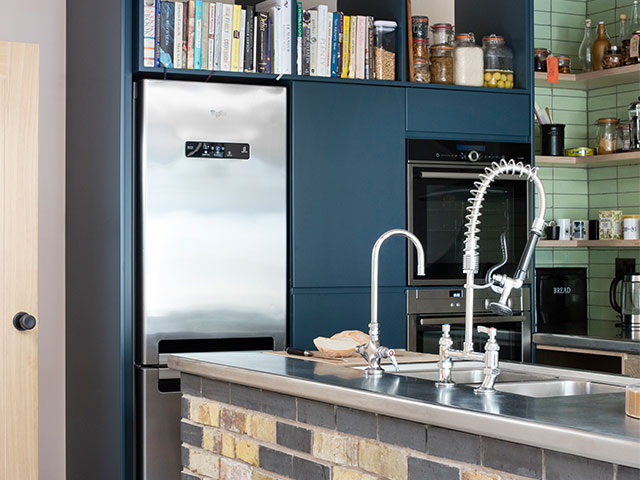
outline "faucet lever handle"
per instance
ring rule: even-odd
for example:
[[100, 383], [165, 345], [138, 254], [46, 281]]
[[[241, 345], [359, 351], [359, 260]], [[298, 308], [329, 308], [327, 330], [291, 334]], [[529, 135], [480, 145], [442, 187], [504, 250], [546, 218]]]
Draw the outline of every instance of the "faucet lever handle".
[[442, 325], [442, 329], [443, 335], [444, 337], [448, 337], [450, 333], [450, 324], [447, 323]]
[[489, 341], [495, 341], [496, 335], [497, 335], [497, 331], [495, 327], [492, 327], [478, 326], [477, 329], [478, 332], [487, 334], [489, 337]]
[[393, 349], [389, 349], [388, 354], [390, 360], [394, 367], [396, 372], [398, 372], [400, 371], [398, 363], [395, 356], [395, 352]]

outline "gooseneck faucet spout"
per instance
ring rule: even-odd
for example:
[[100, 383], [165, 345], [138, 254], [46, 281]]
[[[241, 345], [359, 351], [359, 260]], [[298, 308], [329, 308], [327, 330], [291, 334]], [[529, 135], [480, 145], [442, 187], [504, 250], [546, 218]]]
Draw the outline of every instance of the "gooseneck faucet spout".
[[364, 372], [370, 375], [378, 375], [385, 372], [380, 366], [380, 361], [384, 358], [390, 358], [397, 371], [398, 368], [394, 351], [380, 345], [379, 334], [378, 311], [378, 286], [379, 254], [381, 247], [385, 240], [393, 236], [401, 235], [406, 237], [414, 244], [417, 254], [417, 274], [421, 276], [425, 275], [425, 258], [423, 246], [417, 237], [409, 231], [402, 229], [392, 229], [382, 234], [375, 243], [372, 252], [371, 277], [371, 320], [369, 324], [369, 331], [370, 341], [366, 344], [356, 347], [356, 352], [363, 356], [368, 363], [368, 367]]

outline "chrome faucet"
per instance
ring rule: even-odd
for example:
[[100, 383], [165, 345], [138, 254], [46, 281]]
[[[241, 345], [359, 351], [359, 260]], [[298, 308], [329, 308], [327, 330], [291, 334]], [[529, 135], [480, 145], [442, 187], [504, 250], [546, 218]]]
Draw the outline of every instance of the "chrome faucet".
[[[465, 340], [462, 350], [455, 350], [450, 335], [450, 326], [447, 324], [442, 327], [443, 333], [439, 343], [439, 360], [438, 364], [440, 372], [438, 386], [454, 386], [451, 375], [454, 360], [472, 360], [484, 362], [484, 379], [481, 385], [475, 389], [475, 393], [493, 393], [496, 379], [499, 374], [499, 346], [496, 340], [496, 329], [478, 326], [479, 332], [488, 334], [489, 338], [485, 345], [485, 353], [475, 352], [473, 348], [473, 315], [474, 289], [490, 288], [500, 295], [499, 301], [490, 303], [489, 310], [500, 315], [512, 315], [508, 297], [513, 289], [521, 288], [524, 281], [538, 241], [541, 237], [546, 207], [545, 192], [541, 181], [537, 175], [537, 169], [513, 160], [507, 161], [503, 159], [499, 163], [495, 162], [489, 167], [485, 171], [474, 184], [475, 189], [471, 191], [470, 206], [468, 206], [467, 227], [463, 260], [463, 271], [466, 275], [465, 292]], [[478, 236], [482, 204], [487, 190], [492, 182], [501, 175], [518, 176], [535, 184], [539, 198], [539, 209], [530, 229], [528, 241], [513, 277], [494, 272], [506, 263], [507, 257], [506, 241], [504, 235], [500, 238], [503, 256], [501, 263], [489, 269], [485, 285], [475, 285], [475, 275], [479, 271]]]
[[392, 236], [401, 235], [406, 237], [414, 244], [417, 254], [417, 275], [421, 276], [425, 275], [425, 260], [424, 251], [421, 243], [417, 237], [409, 231], [402, 229], [392, 229], [382, 234], [375, 243], [372, 252], [371, 281], [371, 320], [369, 324], [369, 333], [370, 339], [368, 343], [356, 347], [356, 352], [362, 356], [368, 363], [365, 373], [369, 375], [379, 375], [385, 372], [380, 366], [381, 359], [389, 358], [397, 372], [399, 370], [394, 350], [381, 346], [379, 339], [378, 306], [378, 277], [379, 255], [380, 249], [385, 240]]

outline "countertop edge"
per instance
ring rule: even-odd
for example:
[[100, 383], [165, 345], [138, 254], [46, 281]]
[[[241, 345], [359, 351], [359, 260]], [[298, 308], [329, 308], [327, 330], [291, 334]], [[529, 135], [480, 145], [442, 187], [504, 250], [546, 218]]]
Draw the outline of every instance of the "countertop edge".
[[[640, 469], [639, 443], [615, 437], [567, 428], [526, 421], [510, 417], [487, 414], [459, 408], [418, 401], [296, 378], [197, 360], [171, 355], [167, 365], [174, 370], [202, 377], [229, 382], [370, 412], [429, 425], [451, 429], [594, 459]], [[544, 443], [534, 439], [544, 437]], [[446, 415], [452, 412], [456, 415]]]
[[640, 355], [640, 342], [631, 340], [607, 338], [591, 337], [579, 335], [556, 334], [546, 333], [534, 333], [532, 336], [532, 342], [537, 345], [542, 345], [575, 348], [579, 348], [602, 351]]

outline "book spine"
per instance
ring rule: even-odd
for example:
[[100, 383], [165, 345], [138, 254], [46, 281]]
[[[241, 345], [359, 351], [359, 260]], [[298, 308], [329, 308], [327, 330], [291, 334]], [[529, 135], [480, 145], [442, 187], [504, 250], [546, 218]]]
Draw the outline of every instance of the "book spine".
[[155, 0], [155, 17], [154, 50], [154, 66], [161, 67], [160, 60], [160, 39], [161, 19], [161, 15], [160, 0]]
[[206, 1], [203, 1], [202, 6], [202, 23], [201, 46], [201, 69], [208, 70], [208, 54], [209, 50], [208, 46], [209, 32], [209, 24], [210, 2]]
[[258, 58], [257, 54], [258, 50], [257, 46], [258, 44], [258, 17], [254, 15], [253, 22], [253, 61], [252, 72], [257, 72], [257, 62]]
[[179, 1], [175, 2], [174, 19], [174, 45], [173, 54], [174, 68], [182, 68], [182, 40], [183, 10], [183, 3]]
[[188, 45], [189, 27], [189, 23], [188, 2], [183, 2], [183, 17], [182, 40], [182, 64], [181, 68], [186, 70], [188, 61]]
[[338, 77], [338, 61], [339, 39], [340, 33], [339, 28], [340, 16], [337, 12], [333, 14], [332, 23], [332, 32], [331, 55], [331, 60], [330, 77]]
[[357, 60], [356, 55], [357, 33], [357, 16], [351, 16], [350, 21], [350, 32], [349, 55], [349, 63], [348, 78], [354, 79], [356, 75], [356, 62]]
[[370, 16], [367, 19], [367, 33], [368, 31], [366, 58], [365, 57], [366, 64], [365, 66], [366, 70], [365, 75], [366, 79], [373, 79], [374, 75], [373, 62], [374, 58], [373, 49], [373, 45], [374, 33], [373, 24], [374, 18]]
[[231, 71], [232, 49], [232, 32], [233, 10], [233, 5], [227, 4], [223, 4], [222, 28], [221, 63], [220, 67], [222, 71]]
[[344, 14], [344, 25], [343, 44], [342, 67], [341, 78], [348, 78], [349, 58], [350, 34], [350, 17]]
[[318, 14], [317, 41], [318, 45], [317, 52], [318, 59], [317, 74], [319, 76], [326, 76], [327, 47], [327, 37], [328, 9], [327, 5], [317, 5]]
[[244, 69], [245, 72], [253, 72], [254, 44], [254, 13], [255, 9], [253, 5], [248, 5], [246, 9], [245, 36]]
[[281, 13], [282, 19], [282, 37], [281, 42], [282, 46], [283, 58], [282, 66], [283, 68], [282, 73], [287, 74], [292, 74], [292, 46], [293, 38], [291, 1], [285, 0]]
[[209, 24], [208, 47], [208, 70], [213, 70], [214, 68], [215, 47], [216, 23], [216, 6], [214, 2], [211, 2], [209, 9]]
[[271, 49], [269, 57], [271, 61], [270, 73], [282, 73], [282, 57], [281, 34], [281, 11], [280, 7], [274, 7], [271, 9], [270, 20], [271, 20], [270, 27], [270, 41]]
[[235, 72], [239, 71], [239, 60], [240, 40], [241, 18], [241, 5], [233, 4], [232, 23], [231, 52], [231, 71]]
[[195, 16], [194, 39], [194, 69], [201, 69], [202, 43], [202, 0], [195, 0]]
[[318, 76], [318, 14], [317, 10], [311, 10], [310, 13], [311, 17], [310, 22], [311, 45], [310, 54], [310, 76]]
[[223, 8], [224, 4], [220, 2], [216, 2], [216, 7], [215, 11], [216, 15], [215, 22], [214, 52], [214, 70], [221, 70], [222, 43], [222, 26]]
[[302, 54], [302, 2], [297, 2], [297, 14], [296, 18], [297, 20], [296, 24], [297, 28], [297, 36], [296, 49], [297, 54], [296, 56], [297, 60], [296, 64], [297, 68], [296, 71], [297, 75], [302, 75], [302, 67], [303, 63]]
[[304, 10], [302, 14], [302, 75], [310, 76], [310, 63], [311, 41], [310, 24], [311, 16], [309, 10]]
[[366, 28], [366, 17], [362, 16], [357, 16], [357, 28], [356, 51], [356, 79], [365, 79], [365, 42], [368, 36], [368, 32]]
[[268, 15], [262, 12], [257, 14], [257, 24], [258, 28], [257, 35], [257, 71], [260, 73], [268, 73], [268, 47], [269, 43], [268, 20]]
[[143, 8], [143, 67], [155, 67], [155, 46], [156, 42], [155, 39], [156, 29], [155, 25], [156, 21], [156, 11], [155, 2], [152, 0], [145, 0]]
[[327, 33], [326, 37], [327, 47], [327, 51], [325, 63], [324, 67], [325, 77], [331, 77], [331, 68], [332, 52], [333, 30], [333, 13], [329, 12], [327, 14]]
[[342, 74], [343, 45], [344, 37], [344, 16], [342, 12], [338, 12], [338, 35], [337, 58], [337, 68], [336, 77], [341, 78]]
[[242, 9], [241, 12], [240, 35], [239, 44], [240, 42], [239, 48], [238, 72], [244, 72], [245, 56], [245, 45], [246, 23], [246, 10]]
[[269, 17], [267, 23], [267, 73], [274, 73], [273, 66], [274, 68], [273, 61], [273, 44], [274, 40], [273, 25], [273, 21], [271, 17]]
[[175, 6], [173, 1], [161, 1], [160, 4], [161, 15], [160, 32], [160, 46], [159, 57], [160, 65], [167, 68], [173, 68], [174, 42], [174, 36]]
[[187, 57], [187, 69], [194, 69], [194, 58], [195, 24], [195, 20], [196, 0], [189, 0], [188, 21], [188, 34]]

